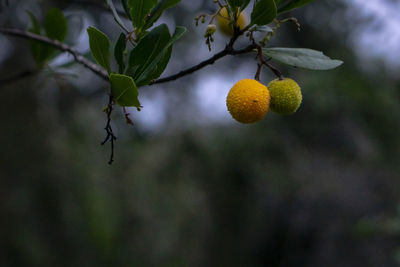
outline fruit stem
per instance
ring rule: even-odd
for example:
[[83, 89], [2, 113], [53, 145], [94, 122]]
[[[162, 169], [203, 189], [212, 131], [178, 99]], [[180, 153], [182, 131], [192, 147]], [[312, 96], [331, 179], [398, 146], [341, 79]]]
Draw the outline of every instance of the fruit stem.
[[279, 80], [283, 80], [283, 76], [281, 72], [267, 61], [266, 59], [265, 61], [264, 55], [262, 51], [262, 47], [260, 45], [256, 44], [253, 44], [256, 46], [257, 52], [257, 57], [259, 60], [259, 62], [255, 78], [258, 82], [260, 78], [261, 69], [263, 65], [264, 65], [270, 69], [279, 79]]

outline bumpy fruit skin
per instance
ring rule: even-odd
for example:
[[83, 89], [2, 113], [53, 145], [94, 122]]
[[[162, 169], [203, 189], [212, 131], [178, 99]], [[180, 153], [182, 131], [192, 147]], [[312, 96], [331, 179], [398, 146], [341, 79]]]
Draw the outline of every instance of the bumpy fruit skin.
[[292, 114], [296, 112], [300, 106], [302, 101], [302, 95], [300, 86], [293, 80], [289, 78], [285, 78], [281, 80], [277, 79], [272, 81], [267, 85], [270, 91], [271, 99], [271, 103], [270, 107], [273, 112], [283, 115], [288, 115]]
[[[225, 7], [220, 10], [218, 17], [217, 15], [218, 28], [225, 34], [231, 37], [234, 33], [233, 27], [230, 23], [228, 12], [226, 8]], [[242, 12], [238, 15], [237, 24], [241, 30], [244, 29], [247, 24], [247, 19], [246, 15]]]
[[262, 119], [266, 115], [270, 105], [270, 94], [266, 86], [262, 84], [255, 80], [249, 79], [244, 79], [239, 81], [233, 86], [229, 92], [226, 100], [226, 104], [229, 111], [233, 118], [239, 122], [247, 124], [256, 122]]

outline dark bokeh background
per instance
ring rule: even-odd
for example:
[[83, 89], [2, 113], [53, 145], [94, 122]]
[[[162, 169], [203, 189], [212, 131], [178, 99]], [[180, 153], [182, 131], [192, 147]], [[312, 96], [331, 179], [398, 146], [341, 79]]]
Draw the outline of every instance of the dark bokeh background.
[[[116, 149], [116, 162], [111, 166], [107, 165], [109, 148], [98, 145], [104, 136], [105, 114], [100, 111], [107, 102], [107, 84], [80, 66], [46, 68], [44, 72], [9, 81], [11, 77], [23, 71], [34, 71], [35, 67], [27, 41], [0, 36], [0, 97], [0, 149], [0, 266], [333, 266], [397, 266], [400, 262], [400, 212], [398, 208], [400, 188], [400, 80], [380, 59], [370, 60], [367, 72], [348, 41], [357, 25], [365, 23], [365, 19], [347, 13], [346, 1], [320, 0], [305, 8], [292, 13], [300, 20], [303, 29], [300, 33], [290, 25], [283, 26], [274, 40], [273, 45], [314, 48], [344, 61], [344, 65], [333, 71], [315, 72], [290, 68], [278, 65], [285, 75], [295, 78], [302, 86], [304, 99], [301, 109], [293, 116], [283, 117], [271, 114], [259, 124], [242, 126], [230, 121], [207, 123], [193, 107], [201, 98], [193, 99], [193, 82], [207, 83], [211, 74], [229, 75], [233, 72], [255, 73], [253, 56], [226, 59], [191, 76], [168, 84], [141, 88], [141, 94], [157, 103], [160, 91], [165, 99], [162, 107], [163, 121], [156, 127], [147, 127], [146, 120], [140, 119], [141, 113], [132, 113], [136, 126], [125, 125], [121, 110], [114, 114], [113, 126], [119, 138]], [[109, 13], [96, 5], [84, 1], [11, 1], [9, 7], [3, 7], [0, 16], [1, 25], [27, 29], [29, 24], [25, 8], [40, 16], [50, 7], [57, 6], [69, 14], [69, 44], [75, 41], [83, 26], [94, 25], [106, 32], [115, 40], [119, 30]], [[204, 28], [194, 28], [193, 17], [205, 11], [213, 11], [212, 0], [196, 1], [183, 0], [181, 4], [166, 13], [162, 20], [172, 25], [185, 25], [189, 32], [175, 47], [167, 74], [197, 62], [198, 52], [204, 59], [208, 54], [201, 38]], [[262, 75], [262, 81], [267, 84], [272, 77], [266, 70]], [[219, 36], [215, 48], [222, 47], [227, 38]]]

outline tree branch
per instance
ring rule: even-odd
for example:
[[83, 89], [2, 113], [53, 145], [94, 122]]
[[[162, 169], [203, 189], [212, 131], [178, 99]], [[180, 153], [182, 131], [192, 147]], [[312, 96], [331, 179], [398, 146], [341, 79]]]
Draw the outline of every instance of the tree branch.
[[214, 64], [218, 60], [228, 55], [236, 55], [249, 53], [258, 47], [258, 45], [254, 43], [242, 49], [238, 50], [234, 49], [234, 45], [237, 40], [248, 28], [241, 30], [237, 27], [234, 30], [234, 34], [231, 38], [229, 42], [226, 46], [225, 49], [219, 52], [210, 58], [192, 67], [188, 68], [170, 76], [162, 78], [152, 81], [149, 85], [167, 82], [175, 80], [195, 72], [209, 65]]
[[149, 85], [163, 83], [175, 80], [195, 72], [209, 65], [213, 64], [218, 60], [228, 55], [236, 55], [248, 53], [257, 47], [254, 45], [250, 45], [244, 49], [238, 50], [233, 49], [230, 45], [227, 45], [224, 50], [221, 51], [210, 58], [194, 66], [181, 71], [173, 75], [153, 81]]
[[61, 51], [69, 53], [73, 56], [75, 61], [81, 64], [105, 80], [108, 80], [108, 75], [107, 71], [93, 62], [87, 59], [81, 54], [73, 48], [64, 43], [58, 42], [60, 41], [50, 39], [44, 36], [36, 34], [26, 31], [12, 28], [8, 28], [0, 27], [0, 33], [4, 34], [18, 37], [38, 41], [47, 44]]
[[101, 141], [101, 145], [105, 145], [108, 142], [110, 142], [111, 148], [110, 156], [108, 164], [109, 162], [110, 166], [113, 162], [114, 160], [114, 143], [117, 139], [113, 132], [113, 130], [111, 126], [111, 117], [113, 110], [113, 98], [111, 94], [109, 96], [109, 102], [107, 106], [105, 111], [107, 115], [107, 122], [105, 128], [104, 128], [107, 134], [106, 137], [102, 143]]
[[237, 39], [243, 34], [246, 29], [242, 30], [235, 28], [234, 30], [234, 34], [231, 38], [228, 44], [226, 45], [225, 49], [219, 52], [210, 58], [194, 66], [181, 71], [173, 75], [167, 77], [152, 81], [149, 85], [167, 82], [175, 80], [192, 73], [197, 71], [209, 65], [214, 64], [218, 60], [228, 55], [236, 55], [248, 53], [258, 47], [254, 44], [249, 45], [245, 48], [238, 50], [234, 49], [234, 45]]
[[266, 60], [265, 59], [262, 51], [262, 47], [261, 46], [256, 44], [257, 53], [257, 57], [258, 57], [260, 62], [258, 65], [258, 67], [257, 72], [255, 78], [257, 80], [259, 80], [260, 76], [261, 70], [262, 65], [264, 65], [270, 69], [275, 75], [276, 76], [281, 80], [283, 79], [283, 76], [279, 70], [272, 65]]
[[[66, 52], [72, 55], [77, 63], [81, 64], [108, 82], [109, 77], [107, 71], [102, 67], [87, 59], [76, 50], [69, 46], [56, 40], [52, 40], [46, 37], [26, 31], [17, 29], [0, 27], [0, 33], [37, 41], [50, 45], [61, 51]], [[193, 73], [209, 65], [213, 64], [218, 60], [228, 55], [233, 55], [246, 54], [260, 47], [256, 44], [252, 44], [242, 49], [234, 49], [233, 47], [235, 42], [242, 33], [242, 31], [237, 31], [224, 49], [208, 59], [203, 61], [196, 65], [169, 76], [152, 81], [149, 85], [157, 84], [172, 81]], [[267, 66], [280, 78], [279, 72], [267, 62], [262, 62]]]

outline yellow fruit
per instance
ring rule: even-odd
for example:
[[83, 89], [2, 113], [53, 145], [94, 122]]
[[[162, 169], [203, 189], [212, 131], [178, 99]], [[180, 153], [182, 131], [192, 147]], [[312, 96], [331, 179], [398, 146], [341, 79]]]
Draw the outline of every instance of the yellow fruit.
[[[224, 6], [220, 11], [218, 16], [217, 17], [218, 26], [221, 31], [222, 32], [229, 36], [232, 36], [234, 32], [233, 27], [233, 25], [231, 24], [229, 15], [227, 10]], [[245, 28], [247, 24], [247, 19], [246, 15], [242, 12], [241, 12], [238, 17], [237, 21], [237, 25], [241, 30]]]
[[289, 78], [285, 78], [281, 80], [277, 79], [272, 81], [267, 85], [270, 91], [271, 99], [271, 107], [270, 105], [272, 111], [283, 115], [287, 115], [295, 113], [300, 106], [302, 101], [302, 96], [301, 89], [297, 83], [293, 80]]
[[239, 81], [233, 86], [229, 92], [226, 100], [226, 104], [229, 111], [233, 118], [239, 122], [247, 124], [256, 122], [262, 119], [266, 115], [269, 108], [270, 102], [270, 94], [266, 86], [262, 84], [255, 80], [249, 79], [244, 79]]

